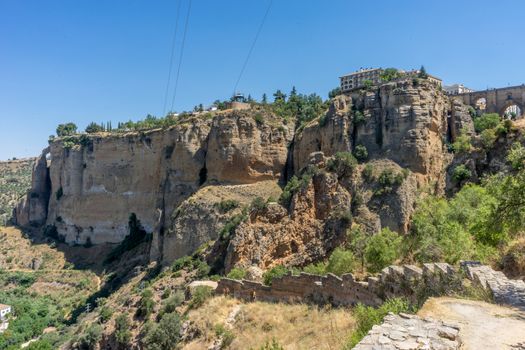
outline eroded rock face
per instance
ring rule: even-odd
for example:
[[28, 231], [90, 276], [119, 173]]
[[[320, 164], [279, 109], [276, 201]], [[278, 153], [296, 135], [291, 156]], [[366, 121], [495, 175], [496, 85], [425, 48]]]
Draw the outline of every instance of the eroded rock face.
[[22, 226], [38, 226], [43, 224], [46, 222], [48, 207], [47, 209], [50, 193], [50, 186], [49, 171], [46, 156], [50, 151], [47, 147], [36, 160], [33, 166], [31, 189], [19, 202], [13, 213], [13, 217], [16, 224]]
[[[47, 197], [42, 203], [29, 199], [21, 202], [16, 215], [20, 226], [33, 222], [55, 226], [59, 235], [63, 236], [68, 243], [118, 243], [128, 234], [128, 220], [131, 213], [135, 213], [146, 231], [153, 234], [151, 255], [153, 259], [161, 258], [164, 252], [164, 232], [180, 232], [182, 226], [191, 225], [198, 219], [171, 220], [176, 209], [203, 185], [232, 183], [245, 184], [279, 179], [287, 159], [287, 152], [293, 133], [271, 116], [265, 116], [264, 123], [256, 123], [253, 113], [244, 111], [219, 112], [212, 118], [198, 116], [187, 119], [166, 130], [152, 130], [140, 133], [89, 135], [72, 147], [65, 147], [63, 140], [56, 139], [45, 153], [50, 153], [49, 170], [45, 162], [45, 155], [35, 168], [32, 194], [40, 193], [44, 169], [49, 179], [46, 183]], [[174, 248], [175, 252], [192, 253], [187, 249], [212, 238], [216, 234], [189, 239], [184, 228], [182, 246]], [[28, 220], [29, 209], [34, 220]], [[197, 217], [200, 209], [194, 207]], [[166, 247], [174, 246], [168, 241]]]
[[[208, 178], [211, 183], [251, 183], [264, 180], [279, 178], [284, 168], [288, 155], [288, 147], [293, 137], [293, 129], [283, 124], [281, 119], [276, 123], [257, 123], [251, 112], [237, 111], [230, 115], [221, 115], [215, 118], [209, 135], [206, 157], [206, 165]], [[271, 116], [262, 112], [255, 112], [266, 120], [271, 120]]]
[[351, 206], [351, 194], [343, 187], [339, 183], [335, 174], [321, 172], [313, 176], [306, 186], [293, 196], [289, 210], [276, 203], [271, 203], [265, 208], [261, 210], [252, 210], [247, 221], [238, 226], [228, 248], [225, 265], [227, 271], [236, 266], [246, 268], [253, 265], [265, 269], [278, 265], [301, 266], [320, 259], [344, 241], [347, 224], [341, 216]]
[[281, 192], [276, 180], [269, 180], [250, 184], [216, 186], [212, 185], [201, 188], [196, 193], [186, 200], [175, 210], [170, 219], [164, 234], [160, 250], [163, 264], [170, 264], [178, 258], [191, 254], [205, 244], [217, 239], [224, 225], [233, 217], [242, 213], [257, 196], [265, 200], [270, 197], [278, 198]]

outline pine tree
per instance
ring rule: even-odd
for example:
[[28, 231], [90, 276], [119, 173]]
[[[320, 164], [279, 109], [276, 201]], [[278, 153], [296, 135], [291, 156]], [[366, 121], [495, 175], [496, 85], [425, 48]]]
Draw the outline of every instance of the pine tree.
[[262, 104], [267, 104], [267, 97], [266, 93], [263, 93], [262, 98]]

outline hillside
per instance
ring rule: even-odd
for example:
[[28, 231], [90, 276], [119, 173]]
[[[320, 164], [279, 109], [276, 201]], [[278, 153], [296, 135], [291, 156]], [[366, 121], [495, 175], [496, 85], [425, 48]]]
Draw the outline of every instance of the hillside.
[[[523, 247], [524, 217], [525, 150], [522, 124], [479, 112], [446, 94], [431, 79], [411, 77], [337, 95], [328, 101], [295, 93], [268, 103], [253, 103], [245, 108], [196, 113], [126, 124], [113, 131], [63, 135], [50, 140], [50, 144], [36, 160], [29, 192], [16, 205], [14, 223], [28, 231], [22, 241], [5, 239], [5, 264], [22, 267], [36, 264], [30, 254], [41, 256], [43, 267], [61, 259], [67, 260], [56, 269], [75, 267], [98, 273], [99, 287], [81, 295], [85, 303], [61, 334], [60, 340], [45, 335], [38, 344], [53, 344], [64, 349], [99, 348], [112, 349], [233, 348], [275, 349], [314, 348], [351, 348], [390, 312], [414, 312], [431, 296], [447, 296], [493, 301], [488, 282], [466, 275], [463, 260], [475, 260], [518, 279], [525, 276]], [[29, 249], [31, 253], [10, 254], [9, 243]], [[519, 286], [511, 297], [521, 301], [521, 283], [505, 280], [506, 284]], [[63, 254], [42, 252], [39, 244], [50, 245]], [[216, 292], [230, 296], [212, 295], [218, 279], [222, 282]], [[390, 316], [391, 322], [406, 322]]]
[[0, 226], [4, 226], [11, 218], [12, 212], [21, 197], [26, 194], [31, 185], [31, 180], [32, 168], [34, 163], [34, 159], [28, 159], [26, 160], [16, 160], [4, 162], [0, 162]]

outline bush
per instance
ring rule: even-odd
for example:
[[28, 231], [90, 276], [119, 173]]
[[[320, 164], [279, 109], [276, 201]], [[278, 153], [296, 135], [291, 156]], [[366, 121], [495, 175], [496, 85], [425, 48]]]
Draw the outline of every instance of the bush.
[[454, 168], [452, 175], [452, 179], [457, 182], [459, 183], [463, 181], [471, 178], [472, 174], [470, 170], [463, 164], [460, 164]]
[[215, 205], [221, 212], [225, 213], [230, 211], [234, 209], [239, 207], [239, 202], [235, 200], [224, 200], [220, 202], [215, 204]]
[[469, 152], [472, 148], [471, 143], [471, 137], [467, 135], [464, 133], [460, 133], [460, 134], [452, 144], [451, 147], [453, 152], [458, 154], [465, 153]]
[[127, 315], [125, 314], [121, 314], [116, 318], [115, 325], [115, 337], [118, 343], [123, 346], [128, 345], [131, 340], [131, 336], [129, 320]]
[[181, 320], [179, 315], [176, 313], [164, 314], [158, 324], [149, 324], [145, 333], [143, 340], [146, 349], [151, 350], [164, 350], [175, 349], [180, 339]]
[[229, 345], [233, 342], [234, 338], [234, 336], [232, 332], [224, 327], [225, 326], [221, 324], [217, 324], [214, 328], [215, 334], [216, 337], [222, 339], [221, 349], [225, 349], [229, 347]]
[[262, 125], [260, 124], [264, 124], [264, 118], [262, 114], [260, 113], [256, 113], [254, 116], [254, 120], [255, 120], [257, 124]]
[[147, 318], [150, 316], [153, 311], [155, 303], [154, 303], [152, 290], [148, 289], [145, 289], [142, 293], [142, 295], [137, 309], [136, 314], [138, 317]]
[[480, 137], [482, 144], [485, 149], [489, 149], [493, 147], [495, 142], [496, 142], [498, 135], [497, 137], [496, 129], [487, 129], [482, 131]]
[[300, 190], [306, 188], [309, 184], [313, 174], [311, 171], [307, 171], [299, 178], [294, 175], [288, 182], [284, 188], [279, 198], [279, 203], [285, 207], [289, 207], [294, 194]]
[[358, 145], [355, 147], [354, 154], [355, 158], [359, 161], [363, 161], [367, 159], [368, 157], [368, 152], [365, 146], [363, 145]]
[[233, 232], [234, 232], [238, 225], [239, 225], [247, 219], [247, 215], [244, 211], [243, 213], [235, 215], [228, 220], [221, 230], [218, 236], [222, 239], [228, 239]]
[[85, 132], [88, 133], [96, 133], [105, 131], [105, 128], [101, 125], [98, 124], [94, 122], [92, 122], [86, 127]]
[[98, 324], [91, 324], [86, 331], [81, 337], [79, 341], [80, 348], [88, 350], [95, 349], [98, 343], [102, 338], [102, 327]]
[[493, 114], [484, 114], [481, 116], [474, 119], [474, 126], [476, 133], [480, 133], [485, 130], [495, 128], [501, 121], [501, 120], [500, 116], [496, 113], [491, 113]]
[[252, 210], [259, 211], [263, 210], [267, 208], [267, 204], [265, 200], [261, 197], [257, 197], [252, 200], [250, 207]]
[[188, 306], [189, 309], [193, 309], [198, 308], [204, 304], [206, 300], [213, 296], [213, 291], [211, 287], [205, 286], [197, 286], [193, 291], [193, 293], [189, 303]]
[[373, 166], [370, 164], [366, 164], [364, 168], [363, 167], [362, 175], [363, 179], [367, 182], [371, 182], [374, 180], [373, 171]]
[[396, 187], [403, 183], [407, 176], [408, 176], [408, 172], [403, 169], [403, 172], [396, 172], [392, 169], [386, 169], [382, 171], [377, 180], [379, 185], [380, 185], [380, 189], [376, 191], [375, 195], [379, 195], [390, 192]]
[[165, 300], [162, 307], [158, 317], [161, 318], [165, 314], [167, 314], [175, 312], [177, 307], [178, 307], [184, 302], [185, 298], [184, 293], [180, 290], [176, 292], [172, 296]]
[[327, 166], [328, 170], [337, 174], [339, 178], [343, 178], [351, 176], [357, 164], [357, 160], [351, 153], [347, 152], [337, 152], [334, 157], [327, 162]]
[[525, 162], [525, 147], [523, 147], [521, 143], [517, 142], [515, 142], [512, 146], [506, 158], [506, 159], [511, 165], [514, 170], [520, 170], [524, 168]]
[[358, 126], [364, 124], [366, 121], [366, 119], [363, 113], [359, 111], [355, 111], [353, 117], [353, 121], [354, 125]]
[[334, 274], [340, 276], [343, 274], [352, 272], [355, 268], [356, 264], [355, 258], [353, 254], [350, 250], [346, 250], [340, 247], [337, 247], [330, 256], [328, 263], [326, 267], [326, 271]]
[[279, 278], [288, 274], [289, 270], [285, 267], [281, 265], [277, 265], [263, 274], [263, 283], [266, 285], [271, 285], [274, 278]]
[[244, 279], [247, 273], [246, 270], [239, 268], [234, 268], [227, 274], [227, 278], [236, 279], [236, 280], [240, 280]]
[[385, 267], [393, 263], [400, 255], [402, 239], [397, 233], [387, 228], [383, 228], [381, 232], [370, 237], [365, 252], [365, 258], [368, 270], [372, 272], [378, 272]]
[[375, 308], [358, 304], [353, 310], [352, 314], [356, 321], [356, 328], [352, 334], [349, 343], [345, 345], [345, 349], [351, 349], [371, 330], [373, 326], [381, 323], [386, 315], [390, 312], [397, 314], [401, 312], [411, 312], [413, 311], [407, 301], [403, 299], [396, 298], [394, 299], [389, 299], [378, 308]]
[[100, 309], [99, 314], [101, 321], [104, 323], [111, 319], [113, 312], [110, 308], [106, 306], [102, 306]]

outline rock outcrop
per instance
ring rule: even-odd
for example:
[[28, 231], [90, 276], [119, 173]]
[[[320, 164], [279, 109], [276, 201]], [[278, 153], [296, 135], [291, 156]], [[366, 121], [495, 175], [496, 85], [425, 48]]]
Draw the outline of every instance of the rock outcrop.
[[[459, 101], [452, 101], [430, 82], [419, 79], [408, 79], [385, 84], [373, 89], [338, 96], [332, 100], [326, 114], [296, 128], [293, 119], [287, 120], [270, 113], [271, 108], [256, 105], [250, 110], [234, 110], [198, 114], [183, 118], [172, 127], [140, 132], [83, 135], [55, 139], [41, 157], [34, 171], [33, 189], [14, 212], [19, 225], [47, 224], [69, 243], [79, 244], [118, 243], [128, 234], [128, 218], [134, 212], [146, 232], [152, 233], [150, 258], [168, 263], [218, 238], [218, 233], [241, 208], [225, 213], [220, 213], [206, 197], [199, 197], [205, 187], [237, 191], [236, 186], [254, 185], [253, 190], [263, 181], [285, 182], [294, 174], [300, 176], [311, 163], [320, 170], [305, 180], [288, 205], [282, 206], [273, 202], [250, 213], [247, 220], [239, 225], [221, 247], [226, 249], [225, 262], [227, 269], [237, 265], [264, 269], [278, 264], [302, 265], [322, 259], [346, 239], [346, 229], [352, 221], [362, 223], [370, 234], [386, 227], [405, 234], [408, 230], [417, 192], [425, 185], [431, 192], [441, 192], [445, 187], [445, 170], [451, 159], [445, 144], [454, 138], [458, 129], [467, 130], [471, 125], [467, 109]], [[352, 175], [345, 178], [325, 169], [327, 160], [340, 152], [356, 152], [357, 148], [367, 154]], [[256, 190], [239, 200], [245, 208], [255, 196], [274, 197], [274, 192], [262, 195]]]

